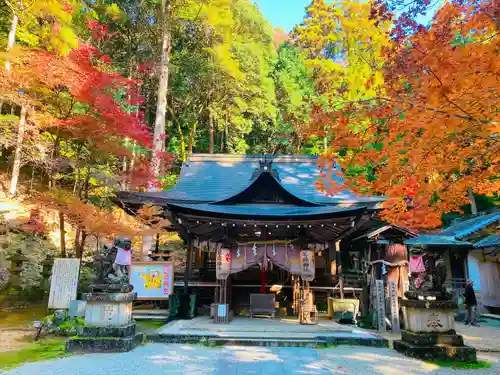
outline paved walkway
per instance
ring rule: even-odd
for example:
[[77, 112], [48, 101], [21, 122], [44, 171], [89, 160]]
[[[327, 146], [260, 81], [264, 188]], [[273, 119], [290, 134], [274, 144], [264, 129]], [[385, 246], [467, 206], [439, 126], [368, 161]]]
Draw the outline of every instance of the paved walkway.
[[315, 338], [319, 336], [326, 337], [359, 338], [373, 339], [379, 336], [375, 334], [358, 328], [353, 326], [343, 325], [337, 323], [329, 320], [320, 320], [317, 325], [301, 325], [297, 319], [289, 318], [275, 319], [236, 317], [228, 324], [214, 324], [212, 318], [201, 316], [190, 320], [182, 320], [174, 321], [158, 329], [156, 333], [160, 334], [177, 335], [194, 335], [192, 336], [215, 335], [221, 337], [231, 337], [236, 338], [241, 337], [280, 338], [284, 339], [291, 338], [299, 339], [301, 338], [306, 339]]
[[478, 359], [490, 361], [492, 368], [480, 370], [455, 370], [448, 368], [443, 368], [405, 357], [394, 351], [383, 348], [354, 347], [342, 346], [330, 349], [258, 347], [234, 347], [212, 348], [200, 346], [165, 344], [150, 344], [128, 353], [114, 354], [98, 354], [77, 356], [51, 361], [28, 364], [6, 373], [8, 375], [131, 375], [141, 374], [196, 375], [202, 374], [223, 375], [301, 375], [307, 374], [382, 375], [496, 375], [500, 374], [500, 355], [496, 353], [482, 353]]
[[466, 345], [472, 346], [481, 351], [496, 351], [500, 352], [500, 321], [492, 320], [488, 320], [480, 323], [480, 327], [468, 326], [461, 323], [456, 323], [456, 329], [459, 334], [463, 335]]
[[[482, 322], [481, 322], [479, 327], [467, 326], [460, 322], [456, 322], [455, 327], [457, 333], [463, 336], [465, 344], [473, 347], [482, 352], [500, 352], [500, 321], [492, 320], [487, 320]], [[382, 335], [390, 341], [399, 340], [402, 336], [399, 334], [392, 334], [390, 331]], [[374, 329], [368, 332], [377, 333]]]
[[265, 318], [234, 317], [232, 321], [228, 324], [214, 324], [214, 321], [207, 316], [199, 316], [189, 320], [181, 320], [173, 321], [159, 329], [159, 333], [187, 332], [194, 333], [198, 332], [206, 334], [207, 332], [212, 333], [221, 333], [226, 332], [235, 333], [239, 332], [244, 333], [254, 332], [259, 333], [279, 333], [283, 332], [298, 333], [310, 333], [314, 334], [338, 332], [352, 332], [353, 327], [339, 324], [333, 321], [327, 320], [320, 320], [317, 325], [301, 325], [297, 318], [281, 318], [277, 319]]

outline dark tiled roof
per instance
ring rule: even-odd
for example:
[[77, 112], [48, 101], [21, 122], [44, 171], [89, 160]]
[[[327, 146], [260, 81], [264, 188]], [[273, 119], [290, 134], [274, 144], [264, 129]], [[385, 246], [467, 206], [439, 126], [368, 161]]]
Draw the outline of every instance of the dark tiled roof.
[[500, 235], [498, 234], [492, 234], [488, 236], [475, 243], [474, 246], [476, 248], [484, 248], [500, 246]]
[[439, 234], [422, 234], [416, 237], [406, 240], [405, 243], [407, 245], [432, 246], [463, 246], [467, 247], [467, 246], [471, 247], [472, 243], [465, 241], [461, 241], [457, 240], [452, 236], [447, 236]]
[[[272, 168], [276, 169], [279, 175], [279, 183], [290, 193], [307, 202], [321, 204], [354, 203], [373, 206], [385, 199], [381, 197], [357, 197], [350, 191], [346, 190], [338, 193], [334, 196], [329, 196], [317, 190], [314, 184], [318, 179], [320, 171], [317, 165], [318, 158], [309, 156], [283, 156], [233, 155], [220, 155], [194, 154], [183, 166], [177, 183], [171, 190], [152, 193], [141, 193], [136, 196], [164, 199], [170, 202], [177, 201], [185, 201], [203, 203], [223, 201], [241, 192], [250, 185], [254, 171], [259, 167], [259, 161], [264, 159], [272, 161]], [[342, 182], [340, 178], [336, 177], [338, 181]]]
[[379, 219], [372, 219], [362, 226], [348, 237], [353, 238], [353, 240], [357, 240], [365, 238], [371, 238], [379, 234], [389, 231], [398, 232], [403, 234], [408, 237], [413, 237], [417, 236], [417, 234], [399, 226], [392, 224], [386, 222]]
[[477, 231], [486, 227], [500, 220], [500, 210], [486, 215], [481, 215], [455, 223], [441, 231], [440, 234], [442, 235], [455, 237], [457, 239], [461, 239], [466, 237]]
[[173, 208], [177, 207], [187, 209], [201, 211], [205, 213], [234, 215], [237, 216], [244, 216], [248, 215], [255, 216], [283, 217], [316, 216], [334, 214], [338, 214], [342, 216], [346, 216], [350, 215], [354, 216], [361, 211], [364, 211], [365, 207], [358, 207], [320, 206], [306, 207], [287, 205], [265, 204], [248, 204], [228, 205], [206, 204], [190, 204], [170, 203], [169, 206]]
[[496, 222], [500, 222], [500, 211], [496, 211], [491, 213], [477, 216], [459, 221], [455, 221], [452, 225], [434, 234], [422, 234], [415, 238], [410, 239], [404, 242], [409, 245], [429, 245], [442, 246], [446, 245], [453, 246], [471, 246], [484, 248], [492, 245], [485, 246], [485, 244], [495, 243], [495, 241], [500, 242], [498, 235], [494, 235], [488, 236], [474, 243], [463, 240], [466, 238], [476, 232]]

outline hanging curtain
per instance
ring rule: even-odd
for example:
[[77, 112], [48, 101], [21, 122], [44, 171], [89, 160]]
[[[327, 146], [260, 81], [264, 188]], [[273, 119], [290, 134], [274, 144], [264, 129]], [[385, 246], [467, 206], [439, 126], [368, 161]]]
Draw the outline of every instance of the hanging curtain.
[[292, 244], [279, 244], [253, 243], [248, 244], [241, 244], [230, 250], [230, 274], [237, 273], [257, 265], [267, 268], [268, 261], [282, 269], [296, 275], [300, 275], [307, 280], [313, 280], [315, 276], [315, 258], [313, 250], [305, 250], [301, 253], [300, 249]]

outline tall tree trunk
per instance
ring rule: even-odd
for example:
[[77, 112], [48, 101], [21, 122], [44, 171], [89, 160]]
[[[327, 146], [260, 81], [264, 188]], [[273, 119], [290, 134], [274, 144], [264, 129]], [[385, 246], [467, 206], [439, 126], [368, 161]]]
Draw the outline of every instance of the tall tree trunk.
[[224, 153], [224, 129], [222, 129], [222, 131], [220, 133], [220, 151], [218, 152], [223, 153]]
[[478, 212], [477, 207], [476, 200], [473, 194], [472, 188], [470, 186], [468, 189], [468, 196], [470, 201], [471, 207], [471, 212], [473, 215], [477, 215]]
[[16, 146], [14, 157], [14, 161], [13, 166], [11, 179], [10, 188], [9, 192], [11, 197], [15, 196], [17, 189], [18, 180], [21, 166], [21, 162], [23, 142], [26, 125], [26, 107], [22, 105], [21, 109]]
[[132, 171], [135, 165], [136, 153], [136, 142], [134, 139], [133, 143], [132, 156], [131, 158], [129, 171]]
[[[127, 156], [123, 156], [122, 169], [122, 180], [121, 187], [124, 191], [128, 189], [127, 182], [128, 160]], [[129, 94], [127, 98], [127, 103], [130, 108], [131, 104], [130, 83], [132, 80], [132, 69], [133, 71], [132, 62], [132, 58], [129, 63], [129, 71], [128, 82], [129, 82], [128, 86]], [[125, 140], [125, 147], [127, 148], [129, 144], [129, 140], [127, 137]], [[136, 119], [137, 117], [137, 109], [136, 111]]]
[[79, 243], [79, 245], [76, 252], [76, 257], [80, 259], [82, 259], [84, 252], [84, 248], [87, 236], [87, 232], [83, 230], [81, 232], [81, 237]]
[[80, 239], [81, 231], [80, 227], [77, 227], [76, 229], [74, 241], [74, 245], [75, 257], [80, 258], [79, 256], [80, 246]]
[[224, 124], [224, 151], [225, 153], [229, 153], [229, 145], [228, 132], [228, 128], [227, 117], [226, 115], [226, 120]]
[[[15, 42], [17, 29], [18, 20], [18, 16], [13, 11], [13, 17], [10, 31], [9, 32], [8, 38], [7, 51], [10, 51], [13, 47]], [[6, 70], [10, 72], [11, 68], [11, 64], [9, 60], [5, 60], [5, 66]]]
[[177, 122], [177, 128], [180, 144], [180, 156], [182, 161], [185, 162], [186, 160], [186, 148], [185, 141], [181, 126], [179, 121], [175, 121]]
[[128, 165], [126, 156], [123, 157], [122, 166], [122, 170], [123, 174], [122, 177], [122, 181], [121, 186], [122, 190], [126, 190], [127, 188], [127, 183], [126, 179], [127, 171], [127, 165]]
[[212, 154], [214, 153], [214, 127], [212, 113], [209, 109], [209, 153]]
[[[10, 188], [9, 192], [11, 197], [16, 195], [17, 190], [17, 186], [21, 164], [22, 149], [25, 130], [26, 125], [26, 121], [27, 111], [25, 106], [21, 106], [20, 121], [19, 120], [18, 134], [16, 142], [16, 147], [14, 156], [14, 160], [11, 179]], [[10, 31], [8, 37], [7, 51], [10, 51], [13, 47], [15, 42], [18, 20], [18, 15], [14, 12]], [[11, 64], [8, 58], [5, 62], [5, 67], [8, 73], [11, 69]]]
[[188, 140], [187, 150], [187, 154], [190, 155], [193, 153], [193, 146], [196, 133], [197, 126], [198, 124], [198, 120], [196, 120], [192, 125], [190, 129]]
[[80, 184], [81, 171], [80, 170], [80, 154], [81, 148], [82, 147], [78, 146], [76, 152], [76, 166], [75, 164], [76, 170], [75, 169], [76, 174], [73, 189], [73, 195], [76, 195], [78, 189]]
[[48, 180], [49, 190], [51, 190], [55, 189], [56, 185], [56, 178], [55, 180], [56, 173], [58, 168], [56, 164], [56, 159], [58, 158], [59, 154], [59, 142], [60, 140], [59, 129], [58, 129], [55, 136], [54, 141], [53, 149], [51, 157], [51, 163], [49, 167], [49, 173]]
[[170, 28], [170, 0], [167, 5], [167, 0], [162, 0], [162, 41], [161, 70], [157, 98], [156, 113], [154, 129], [154, 142], [152, 162], [153, 171], [157, 177], [160, 173], [161, 163], [160, 154], [165, 150], [165, 128], [167, 101], [169, 70], [169, 52], [171, 39]]
[[66, 258], [66, 251], [65, 226], [64, 215], [60, 210], [59, 213], [59, 221], [60, 237], [61, 258]]

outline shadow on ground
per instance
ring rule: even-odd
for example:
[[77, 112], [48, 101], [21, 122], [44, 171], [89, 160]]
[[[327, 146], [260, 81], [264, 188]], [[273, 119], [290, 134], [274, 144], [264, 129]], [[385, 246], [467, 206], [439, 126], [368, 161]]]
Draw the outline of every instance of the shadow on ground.
[[[407, 358], [391, 350], [383, 348], [355, 347], [343, 346], [325, 349], [262, 347], [242, 347], [230, 346], [218, 348], [210, 348], [197, 345], [149, 344], [132, 352], [117, 354], [98, 354], [78, 356], [24, 365], [6, 374], [11, 375], [77, 375], [128, 375], [143, 374], [196, 375], [200, 374], [225, 375], [263, 375], [306, 374], [395, 375], [399, 374], [418, 375], [461, 375], [470, 374], [470, 370], [455, 370]], [[480, 357], [493, 363], [490, 369], [474, 370], [474, 374], [494, 375], [500, 373], [499, 356], [493, 353]]]

